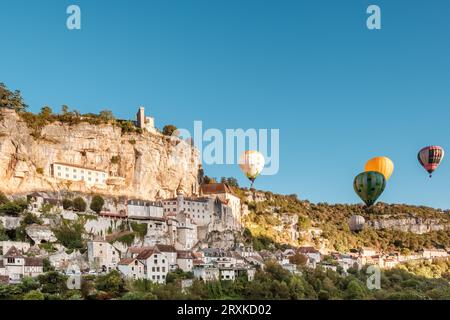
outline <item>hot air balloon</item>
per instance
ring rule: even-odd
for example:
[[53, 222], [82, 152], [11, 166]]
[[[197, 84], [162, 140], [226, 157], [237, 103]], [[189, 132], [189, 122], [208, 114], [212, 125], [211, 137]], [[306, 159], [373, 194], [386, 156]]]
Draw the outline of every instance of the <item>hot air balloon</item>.
[[430, 175], [430, 179], [432, 177], [432, 173], [436, 170], [439, 165], [444, 157], [445, 152], [443, 148], [439, 146], [429, 146], [420, 150], [418, 154], [418, 159], [420, 163]]
[[251, 188], [255, 180], [261, 173], [265, 165], [265, 161], [264, 157], [260, 152], [256, 151], [249, 150], [244, 152], [241, 156], [239, 162], [240, 167], [243, 172], [251, 182]]
[[366, 163], [365, 167], [365, 171], [375, 171], [380, 173], [383, 174], [386, 180], [389, 180], [394, 170], [394, 165], [392, 161], [389, 158], [385, 157], [376, 157], [371, 159]]
[[368, 207], [372, 206], [383, 192], [385, 188], [386, 184], [386, 179], [381, 173], [373, 171], [366, 171], [356, 176], [354, 180], [354, 190], [358, 195], [365, 203]]
[[349, 222], [348, 222], [350, 230], [354, 232], [361, 231], [363, 228], [365, 224], [365, 218], [359, 215], [353, 215], [349, 220]]

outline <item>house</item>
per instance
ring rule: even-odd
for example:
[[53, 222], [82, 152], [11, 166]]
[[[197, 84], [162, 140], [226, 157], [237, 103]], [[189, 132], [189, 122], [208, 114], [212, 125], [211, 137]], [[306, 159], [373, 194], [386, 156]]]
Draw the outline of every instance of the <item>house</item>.
[[225, 204], [230, 208], [230, 214], [227, 215], [226, 220], [226, 228], [230, 230], [242, 230], [242, 220], [241, 203], [240, 199], [228, 185], [223, 183], [214, 183], [212, 184], [203, 184], [200, 189], [200, 195], [203, 196], [215, 198], [218, 197]]
[[178, 268], [184, 271], [185, 272], [191, 272], [193, 267], [193, 262], [194, 258], [191, 251], [177, 251], [177, 256], [176, 260], [177, 262]]
[[363, 247], [359, 249], [360, 256], [365, 257], [369, 257], [377, 255], [378, 253], [376, 249], [367, 247]]
[[35, 214], [39, 216], [41, 214], [46, 210], [50, 213], [59, 213], [63, 211], [62, 201], [58, 199], [49, 197], [42, 193], [36, 192], [27, 195], [27, 199], [29, 204], [28, 206], [28, 210]]
[[51, 173], [54, 178], [68, 181], [79, 182], [84, 182], [88, 187], [97, 186], [105, 186], [108, 179], [108, 173], [102, 170], [96, 168], [92, 168], [75, 164], [72, 164], [56, 162], [51, 165]]
[[221, 267], [220, 269], [219, 267], [220, 275], [220, 279], [223, 281], [234, 281], [236, 277], [235, 269], [232, 267]]
[[147, 279], [153, 282], [158, 283], [165, 283], [167, 274], [169, 271], [169, 263], [168, 259], [165, 254], [160, 251], [156, 245], [154, 247], [146, 249], [137, 255], [136, 259], [141, 261], [145, 266], [145, 275]]
[[126, 278], [135, 279], [143, 279], [146, 277], [145, 268], [145, 264], [141, 261], [137, 259], [133, 258], [125, 258], [121, 260], [120, 260], [117, 266], [118, 271], [120, 271]]
[[43, 273], [43, 259], [26, 257], [16, 248], [13, 246], [6, 252], [1, 260], [0, 265], [0, 276], [7, 277], [8, 275], [10, 283], [18, 283], [26, 276], [31, 277], [35, 277]]
[[164, 216], [164, 210], [163, 206], [161, 202], [148, 201], [142, 200], [132, 199], [127, 201], [127, 215], [129, 219], [144, 220], [152, 219], [153, 218], [157, 218], [162, 219]]
[[172, 245], [171, 245], [158, 244], [154, 246], [162, 253], [167, 257], [169, 267], [169, 271], [175, 271], [178, 267], [178, 259], [177, 255], [178, 255], [176, 248]]
[[186, 213], [183, 211], [174, 216], [172, 215], [168, 217], [167, 226], [168, 224], [168, 235], [171, 243], [179, 250], [191, 250], [198, 241], [197, 236], [197, 225], [189, 218], [188, 218]]
[[205, 281], [203, 282], [218, 281], [220, 278], [220, 273], [219, 269], [215, 267], [211, 264], [209, 264], [203, 263], [205, 264], [194, 265], [193, 269], [194, 277], [198, 279]]
[[313, 247], [309, 246], [304, 246], [306, 247], [301, 247], [298, 249], [298, 253], [305, 255], [308, 259], [308, 265], [312, 267], [313, 269], [321, 260], [321, 254], [318, 250]]
[[120, 251], [115, 248], [115, 247], [105, 240], [101, 239], [95, 239], [88, 242], [88, 259], [91, 269], [96, 270], [101, 270], [104, 272], [108, 272], [115, 269], [117, 265], [120, 260]]
[[447, 251], [443, 249], [423, 249], [421, 252], [423, 260], [424, 259], [431, 259], [438, 258], [447, 257], [448, 255]]
[[4, 253], [8, 252], [11, 247], [15, 247], [15, 248], [23, 253], [26, 253], [30, 248], [30, 243], [26, 242], [14, 241], [0, 241], [0, 248], [2, 248], [2, 252]]

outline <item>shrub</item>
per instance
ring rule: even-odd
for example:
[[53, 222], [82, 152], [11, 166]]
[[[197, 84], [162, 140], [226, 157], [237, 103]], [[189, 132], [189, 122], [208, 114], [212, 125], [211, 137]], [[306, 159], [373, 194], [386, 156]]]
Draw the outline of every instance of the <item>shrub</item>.
[[44, 169], [40, 167], [38, 168], [36, 168], [36, 172], [37, 174], [42, 175], [44, 174]]
[[62, 204], [64, 209], [67, 210], [72, 209], [73, 207], [73, 201], [69, 199], [65, 198], [64, 200], [63, 198]]
[[177, 129], [177, 127], [173, 125], [168, 125], [164, 126], [163, 130], [163, 134], [167, 136], [172, 136], [173, 134]]
[[111, 160], [111, 164], [119, 164], [121, 161], [121, 157], [119, 156], [112, 156]]
[[11, 202], [9, 202], [0, 206], [0, 213], [1, 215], [14, 216], [18, 216], [26, 209], [28, 205], [26, 201], [22, 200], [15, 200]]
[[121, 276], [119, 272], [115, 270], [112, 271], [105, 275], [100, 276], [96, 279], [95, 284], [97, 290], [106, 292], [114, 296], [116, 296], [123, 292], [125, 286], [124, 281]]
[[0, 192], [0, 205], [2, 205], [10, 202], [7, 196], [2, 192]]
[[44, 300], [44, 296], [41, 292], [34, 290], [33, 290], [29, 292], [23, 297], [23, 300]]
[[139, 234], [140, 238], [144, 238], [147, 234], [148, 225], [144, 223], [141, 223], [131, 222], [131, 227], [133, 231]]
[[78, 212], [82, 212], [86, 211], [87, 205], [83, 198], [79, 197], [78, 197], [73, 200], [73, 209]]
[[54, 233], [59, 242], [67, 248], [70, 249], [84, 249], [84, 243], [82, 238], [83, 228], [82, 224], [76, 223], [71, 224], [67, 223], [63, 223], [63, 224], [53, 230]]
[[130, 139], [129, 142], [130, 144], [135, 145], [136, 144], [136, 140], [134, 139]]
[[103, 198], [101, 196], [97, 195], [95, 195], [92, 199], [90, 206], [90, 209], [97, 213], [98, 215], [102, 210], [103, 206], [105, 202]]

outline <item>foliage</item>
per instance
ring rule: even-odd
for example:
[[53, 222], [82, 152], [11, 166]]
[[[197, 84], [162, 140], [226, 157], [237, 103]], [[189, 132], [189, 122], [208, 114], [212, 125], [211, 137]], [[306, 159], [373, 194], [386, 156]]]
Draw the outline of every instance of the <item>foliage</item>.
[[229, 178], [223, 177], [221, 179], [221, 183], [223, 183], [229, 185], [230, 187], [239, 188], [238, 180], [236, 178], [232, 177], [227, 177]]
[[14, 92], [9, 90], [4, 83], [0, 83], [0, 107], [3, 107], [13, 109], [17, 111], [21, 111], [25, 110], [28, 106], [25, 103], [23, 99], [19, 90], [15, 90]]
[[121, 161], [121, 157], [119, 155], [115, 155], [111, 157], [111, 164], [119, 164]]
[[23, 199], [16, 199], [18, 200], [11, 201], [4, 204], [0, 206], [0, 215], [15, 216], [19, 216], [23, 211], [27, 209], [28, 205], [28, 203]]
[[140, 238], [144, 238], [147, 234], [148, 224], [144, 223], [131, 222], [130, 224], [133, 231], [137, 233], [138, 234]]
[[7, 196], [2, 192], [0, 192], [0, 205], [2, 205], [6, 204], [10, 202]]
[[44, 294], [41, 293], [41, 292], [34, 290], [33, 290], [24, 295], [23, 301], [24, 300], [44, 300]]
[[62, 202], [63, 208], [66, 210], [72, 209], [73, 207], [73, 201], [69, 199], [65, 198], [64, 198]]
[[83, 232], [84, 228], [82, 224], [74, 222], [71, 223], [63, 220], [63, 223], [57, 227], [53, 229], [53, 231], [58, 241], [68, 249], [79, 250], [85, 249], [85, 244], [82, 237]]
[[92, 210], [98, 214], [102, 211], [103, 206], [105, 202], [103, 198], [99, 195], [95, 195], [92, 199], [91, 201], [90, 208]]
[[124, 292], [125, 285], [123, 280], [119, 272], [115, 270], [114, 270], [105, 275], [102, 275], [97, 278], [95, 282], [95, 286], [97, 290], [107, 292], [112, 294], [115, 296], [117, 296]]
[[167, 136], [171, 136], [177, 131], [177, 127], [173, 125], [169, 124], [169, 125], [164, 126], [163, 131], [162, 133]]
[[27, 211], [23, 216], [22, 221], [23, 224], [28, 225], [37, 224], [41, 225], [43, 223], [42, 219], [41, 219], [31, 212]]
[[85, 212], [87, 207], [87, 205], [84, 199], [80, 197], [78, 197], [73, 200], [73, 209], [78, 212]]
[[64, 294], [67, 290], [67, 277], [56, 271], [51, 271], [46, 273], [45, 273], [38, 276], [38, 280], [41, 286], [41, 292], [51, 294]]

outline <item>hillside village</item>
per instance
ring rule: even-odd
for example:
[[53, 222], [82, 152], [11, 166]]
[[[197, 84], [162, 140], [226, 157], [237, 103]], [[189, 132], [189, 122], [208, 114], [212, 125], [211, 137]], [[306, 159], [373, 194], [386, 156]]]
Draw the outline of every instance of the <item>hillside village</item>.
[[[98, 152], [91, 146], [106, 142], [91, 136], [71, 136], [85, 120], [95, 135], [98, 126], [104, 126], [103, 131], [121, 135], [121, 151], [134, 149], [128, 161], [136, 161], [143, 153], [153, 160], [152, 145], [137, 150], [136, 142], [140, 137], [163, 144], [167, 137], [154, 126], [154, 118], [145, 116], [145, 109], [140, 107], [135, 120], [124, 125], [109, 118], [101, 119], [94, 115], [79, 115], [65, 111], [65, 117], [42, 113], [36, 116], [2, 107], [2, 120], [8, 122], [0, 127], [0, 167], [6, 168], [2, 179], [5, 183], [0, 194], [0, 284], [18, 285], [30, 277], [37, 277], [53, 270], [63, 275], [99, 276], [117, 272], [123, 280], [145, 280], [162, 285], [174, 274], [187, 274], [183, 287], [192, 286], [194, 278], [203, 282], [232, 282], [244, 278], [251, 283], [258, 273], [274, 263], [290, 274], [297, 276], [308, 270], [329, 270], [344, 276], [373, 264], [388, 271], [408, 262], [448, 261], [449, 247], [449, 212], [421, 207], [398, 207], [380, 204], [369, 211], [361, 206], [314, 204], [299, 200], [296, 195], [286, 196], [231, 186], [225, 177], [220, 183], [204, 176], [198, 167], [171, 167], [166, 181], [163, 168], [155, 183], [145, 161], [131, 162], [123, 167], [125, 156], [119, 149], [112, 153], [111, 148]], [[44, 121], [34, 136], [10, 135], [17, 123], [27, 123], [27, 117]], [[359, 233], [348, 229], [348, 218], [354, 214], [364, 215], [368, 221]], [[65, 142], [51, 142], [53, 130], [61, 131], [66, 125], [70, 126]], [[51, 155], [35, 157], [32, 150], [26, 150], [28, 138], [35, 145], [33, 149]], [[118, 123], [122, 126], [122, 133], [109, 130]], [[82, 149], [72, 149], [75, 140]], [[108, 164], [102, 165], [103, 158], [109, 159]], [[133, 178], [127, 170], [135, 170]]]

